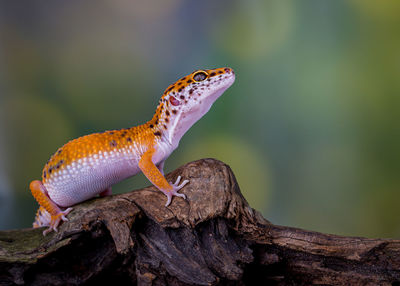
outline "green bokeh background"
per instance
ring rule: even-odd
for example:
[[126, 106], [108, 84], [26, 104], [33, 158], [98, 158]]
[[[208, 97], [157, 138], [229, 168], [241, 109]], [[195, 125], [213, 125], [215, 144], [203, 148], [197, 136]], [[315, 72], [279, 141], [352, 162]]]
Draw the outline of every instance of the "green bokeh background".
[[[246, 199], [267, 218], [274, 223], [339, 234], [375, 237], [400, 237], [400, 0], [303, 1], [287, 0], [263, 1], [214, 0], [74, 1], [2, 1], [0, 5], [0, 229], [30, 227], [37, 206], [28, 189], [29, 181], [40, 178], [42, 167], [52, 153], [69, 140], [89, 133], [138, 125], [151, 118], [162, 92], [172, 82], [196, 69], [229, 66], [236, 71], [236, 82], [214, 105], [210, 112], [191, 129], [166, 164], [167, 172], [192, 160], [208, 157], [220, 159], [232, 167]], [[114, 192], [126, 192], [149, 184], [142, 174], [114, 186]]]

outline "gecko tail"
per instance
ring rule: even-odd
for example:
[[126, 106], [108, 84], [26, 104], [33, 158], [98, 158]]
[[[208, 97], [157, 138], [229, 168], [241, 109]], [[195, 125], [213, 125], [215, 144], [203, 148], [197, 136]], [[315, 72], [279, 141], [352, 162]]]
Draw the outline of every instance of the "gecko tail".
[[45, 210], [41, 205], [37, 211], [34, 222], [33, 223], [33, 227], [35, 228], [47, 226], [50, 226], [51, 218], [51, 217], [50, 213]]

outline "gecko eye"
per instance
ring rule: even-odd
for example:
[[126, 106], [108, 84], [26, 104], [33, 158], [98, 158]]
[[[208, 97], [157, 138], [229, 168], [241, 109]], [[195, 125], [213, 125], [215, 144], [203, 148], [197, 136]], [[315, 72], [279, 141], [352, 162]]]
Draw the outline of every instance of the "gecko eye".
[[193, 76], [193, 80], [197, 82], [199, 82], [205, 80], [208, 76], [208, 74], [204, 71], [200, 71], [196, 72]]
[[180, 101], [175, 98], [176, 97], [170, 96], [169, 99], [170, 103], [174, 106], [176, 106], [180, 105]]

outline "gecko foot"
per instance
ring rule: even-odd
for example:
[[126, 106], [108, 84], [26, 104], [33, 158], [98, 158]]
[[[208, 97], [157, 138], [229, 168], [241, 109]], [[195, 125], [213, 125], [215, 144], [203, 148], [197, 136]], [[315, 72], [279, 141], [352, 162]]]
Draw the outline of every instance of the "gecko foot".
[[190, 180], [183, 180], [181, 184], [179, 184], [180, 180], [181, 180], [181, 176], [178, 176], [177, 181], [176, 179], [175, 183], [171, 184], [173, 188], [173, 190], [171, 191], [165, 192], [165, 194], [167, 197], [167, 201], [165, 205], [167, 207], [171, 202], [173, 196], [181, 197], [186, 200], [186, 196], [177, 192], [178, 191], [186, 185], [189, 181]]
[[56, 232], [58, 231], [57, 228], [61, 221], [67, 221], [69, 220], [65, 217], [74, 209], [72, 208], [67, 208], [66, 210], [58, 212], [56, 215], [51, 215], [51, 218], [48, 224], [46, 224], [50, 227], [44, 231], [43, 230], [43, 235], [45, 235], [50, 232], [54, 230]]

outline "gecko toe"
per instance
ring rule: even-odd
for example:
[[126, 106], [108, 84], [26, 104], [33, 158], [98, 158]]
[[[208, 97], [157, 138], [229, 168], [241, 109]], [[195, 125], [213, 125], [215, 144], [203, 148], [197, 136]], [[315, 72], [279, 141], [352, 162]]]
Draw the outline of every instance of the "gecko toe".
[[186, 195], [184, 194], [178, 193], [173, 194], [178, 197], [183, 197], [181, 198], [186, 199]]
[[181, 179], [181, 176], [178, 176], [174, 184], [173, 183], [174, 186], [178, 185]]
[[171, 202], [172, 194], [166, 194], [167, 198], [167, 203], [166, 201], [165, 207], [167, 207]]
[[188, 182], [189, 184], [189, 180], [185, 180], [177, 187], [180, 189], [184, 187]]

